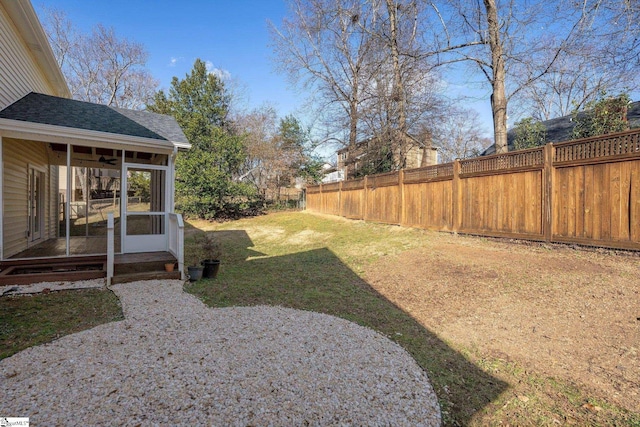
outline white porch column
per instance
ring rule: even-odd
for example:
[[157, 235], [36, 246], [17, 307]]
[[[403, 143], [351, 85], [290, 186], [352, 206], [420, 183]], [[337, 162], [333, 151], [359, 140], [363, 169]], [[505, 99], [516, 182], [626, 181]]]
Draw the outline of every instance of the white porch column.
[[107, 214], [107, 286], [111, 285], [114, 274], [114, 259], [115, 255], [114, 240], [114, 214], [111, 212]]
[[167, 203], [169, 204], [166, 208], [169, 213], [175, 213], [175, 168], [177, 156], [177, 148], [175, 148], [172, 154], [168, 156], [168, 160], [169, 172], [168, 181], [167, 185], [168, 193]]
[[121, 169], [120, 190], [120, 253], [126, 253], [126, 247], [125, 240], [127, 224], [128, 196], [128, 192], [127, 175], [125, 163], [126, 163], [126, 150], [122, 149], [121, 154], [120, 171]]
[[70, 226], [71, 206], [72, 184], [71, 152], [72, 147], [71, 144], [67, 144], [67, 153], [66, 162], [67, 174], [66, 203], [66, 214], [65, 223], [66, 231], [65, 235], [66, 239], [66, 257], [70, 256]]

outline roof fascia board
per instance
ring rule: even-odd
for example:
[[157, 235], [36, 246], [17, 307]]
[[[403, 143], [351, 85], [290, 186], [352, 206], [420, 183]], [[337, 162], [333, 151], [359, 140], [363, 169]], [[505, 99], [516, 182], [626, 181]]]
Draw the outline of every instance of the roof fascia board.
[[36, 61], [53, 86], [61, 97], [70, 98], [71, 94], [65, 78], [60, 69], [45, 32], [30, 1], [14, 0], [6, 1], [0, 0], [5, 9], [8, 13], [26, 45]]
[[173, 151], [174, 147], [183, 148], [184, 144], [179, 144], [166, 140], [158, 140], [147, 138], [80, 129], [0, 118], [0, 135], [7, 137], [65, 144], [69, 143], [77, 145], [122, 149], [140, 148], [150, 150], [154, 152], [169, 153]]

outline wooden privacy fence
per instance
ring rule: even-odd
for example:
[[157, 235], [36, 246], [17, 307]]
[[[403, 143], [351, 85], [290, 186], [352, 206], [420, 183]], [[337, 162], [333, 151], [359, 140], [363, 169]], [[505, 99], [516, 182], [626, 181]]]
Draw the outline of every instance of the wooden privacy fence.
[[591, 245], [607, 247], [640, 250], [640, 128], [631, 131], [571, 141], [502, 154], [463, 160], [421, 168], [370, 176], [359, 179], [307, 187], [307, 209], [349, 218], [443, 231], [452, 231], [478, 235]]

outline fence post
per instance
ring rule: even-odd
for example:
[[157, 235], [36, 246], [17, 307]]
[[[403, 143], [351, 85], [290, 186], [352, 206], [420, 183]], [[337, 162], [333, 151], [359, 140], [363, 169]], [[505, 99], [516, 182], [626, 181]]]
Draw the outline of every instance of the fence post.
[[398, 170], [399, 201], [399, 215], [398, 222], [399, 220], [399, 225], [404, 226], [405, 222], [405, 208], [404, 203], [405, 205], [404, 182], [404, 169]]
[[319, 211], [322, 213], [326, 213], [325, 207], [323, 202], [322, 187], [322, 182], [319, 187], [319, 202], [318, 200]]
[[368, 216], [367, 214], [368, 212], [368, 188], [367, 190], [368, 182], [368, 175], [365, 175], [364, 180], [364, 193], [363, 200], [362, 215], [362, 219], [366, 221]]
[[547, 143], [544, 148], [544, 164], [542, 184], [543, 185], [542, 198], [542, 221], [543, 235], [546, 242], [551, 242], [553, 235], [553, 179], [554, 171], [553, 166], [554, 148], [552, 143]]
[[452, 199], [452, 222], [453, 220], [452, 228], [454, 232], [458, 232], [461, 228], [462, 224], [462, 196], [460, 178], [460, 173], [461, 167], [459, 159], [455, 159], [453, 165]]
[[339, 216], [344, 216], [343, 213], [343, 202], [342, 193], [343, 181], [340, 181], [339, 185], [338, 196], [338, 212]]

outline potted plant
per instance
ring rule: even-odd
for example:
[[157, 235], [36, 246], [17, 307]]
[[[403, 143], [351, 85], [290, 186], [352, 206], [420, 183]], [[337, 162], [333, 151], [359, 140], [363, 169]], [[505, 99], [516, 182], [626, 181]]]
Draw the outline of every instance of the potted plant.
[[188, 271], [189, 280], [193, 282], [202, 278], [204, 268], [200, 264], [201, 260], [204, 258], [205, 254], [203, 247], [203, 237], [199, 234], [195, 236], [195, 237], [193, 242], [189, 245], [185, 245], [185, 259], [188, 263], [187, 269]]
[[202, 247], [205, 259], [200, 264], [204, 266], [203, 275], [204, 278], [216, 278], [219, 270], [220, 262], [221, 248], [219, 243], [215, 239], [212, 232], [205, 233], [202, 239]]

